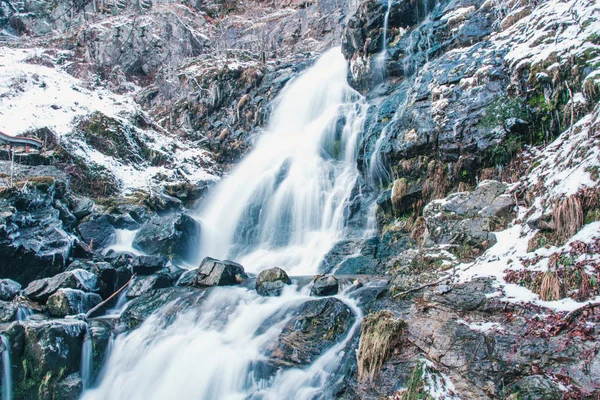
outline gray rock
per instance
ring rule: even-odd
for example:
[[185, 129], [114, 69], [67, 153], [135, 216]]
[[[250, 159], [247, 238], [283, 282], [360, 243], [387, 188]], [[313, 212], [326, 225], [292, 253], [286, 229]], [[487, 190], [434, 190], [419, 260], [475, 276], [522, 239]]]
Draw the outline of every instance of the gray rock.
[[332, 346], [344, 335], [353, 324], [355, 317], [351, 310], [341, 301], [335, 298], [327, 298], [305, 302], [300, 306], [296, 313], [296, 317], [291, 319], [284, 327], [280, 335], [268, 349], [269, 362], [278, 368], [285, 367], [298, 367], [308, 365]]
[[553, 400], [562, 398], [562, 393], [556, 383], [553, 382], [549, 379], [542, 375], [532, 375], [521, 379], [510, 386], [510, 390], [515, 393], [518, 393], [518, 400]]
[[315, 280], [311, 289], [311, 296], [331, 296], [337, 294], [339, 290], [339, 281], [335, 277], [331, 276], [322, 276]]
[[16, 318], [18, 306], [16, 303], [4, 301], [0, 301], [0, 322], [7, 322], [14, 321]]
[[66, 288], [77, 289], [88, 292], [93, 292], [98, 291], [98, 278], [90, 272], [81, 269], [77, 269], [59, 274], [51, 278], [42, 279], [31, 282], [23, 292], [32, 300], [45, 303], [50, 296], [62, 288]]
[[206, 257], [198, 268], [194, 285], [198, 287], [235, 285], [241, 283], [249, 277], [244, 273], [244, 269], [241, 265], [231, 261], [222, 261], [207, 257]]
[[151, 255], [159, 255], [175, 259], [187, 261], [193, 261], [200, 237], [200, 224], [186, 214], [181, 213], [163, 217], [156, 217], [144, 224], [136, 234], [133, 243], [134, 248]]
[[78, 400], [83, 391], [83, 384], [79, 373], [76, 372], [69, 375], [55, 384], [54, 393], [55, 398], [63, 400]]
[[161, 289], [171, 287], [172, 283], [168, 276], [161, 273], [145, 276], [135, 276], [127, 289], [126, 297], [130, 299], [138, 297], [153, 290], [157, 289]]
[[21, 290], [21, 285], [17, 282], [13, 280], [9, 279], [2, 279], [0, 282], [0, 300], [11, 301]]
[[63, 288], [58, 290], [48, 298], [47, 303], [49, 314], [55, 317], [62, 318], [68, 315], [74, 315], [86, 313], [101, 302], [102, 298], [97, 293], [88, 293], [75, 289]]
[[98, 278], [99, 292], [103, 298], [106, 298], [112, 294], [115, 290], [116, 276], [117, 272], [114, 266], [107, 262], [84, 260], [75, 260], [69, 264], [67, 271], [79, 269], [85, 270], [94, 274]]
[[172, 307], [166, 311], [170, 311], [169, 315], [175, 315], [179, 312], [185, 310], [191, 306], [199, 304], [206, 299], [207, 293], [210, 289], [184, 288], [179, 287], [177, 288], [168, 288], [149, 291], [134, 299], [129, 303], [119, 318], [131, 329], [135, 328], [160, 308], [168, 305]]
[[196, 276], [198, 272], [198, 269], [191, 269], [193, 270], [189, 270], [182, 273], [176, 283], [175, 286], [184, 287], [193, 286]]
[[279, 296], [283, 290], [284, 286], [292, 284], [291, 280], [287, 274], [283, 269], [275, 267], [273, 268], [261, 271], [258, 276], [256, 282], [256, 289], [258, 293], [263, 296]]
[[78, 231], [83, 241], [95, 251], [102, 250], [114, 243], [116, 238], [116, 232], [114, 226], [112, 225], [110, 216], [105, 214], [91, 214], [82, 221], [78, 226]]
[[132, 259], [131, 266], [133, 273], [140, 275], [149, 275], [158, 271], [164, 268], [168, 261], [169, 260], [161, 256], [138, 256]]
[[71, 200], [72, 212], [75, 217], [80, 220], [89, 215], [93, 212], [94, 204], [93, 200], [86, 197], [79, 197], [73, 196]]

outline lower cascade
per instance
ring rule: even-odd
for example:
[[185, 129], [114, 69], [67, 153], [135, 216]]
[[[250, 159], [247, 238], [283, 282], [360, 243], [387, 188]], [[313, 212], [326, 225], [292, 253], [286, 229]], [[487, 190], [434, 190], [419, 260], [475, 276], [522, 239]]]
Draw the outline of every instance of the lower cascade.
[[[258, 140], [255, 148], [214, 191], [199, 216], [203, 225], [203, 238], [198, 260], [206, 256], [237, 260], [252, 273], [271, 267], [282, 267], [291, 275], [315, 275], [324, 255], [344, 233], [348, 202], [358, 178], [356, 163], [357, 151], [365, 111], [362, 98], [346, 82], [347, 64], [337, 47], [325, 53], [316, 63], [287, 86], [277, 100], [268, 129]], [[215, 288], [199, 308], [180, 313], [173, 321], [168, 307], [151, 316], [141, 327], [129, 334], [117, 337], [98, 386], [84, 393], [83, 399], [305, 399], [332, 398], [336, 381], [341, 381], [340, 365], [348, 343], [355, 336], [362, 316], [357, 300], [343, 291], [335, 297], [335, 306], [350, 310], [349, 325], [341, 337], [302, 368], [280, 368], [268, 355], [275, 353], [274, 344], [296, 309], [305, 303], [324, 301], [310, 297], [308, 286], [289, 285], [279, 297], [263, 297], [245, 288]], [[82, 374], [87, 376], [87, 365], [82, 364]]]

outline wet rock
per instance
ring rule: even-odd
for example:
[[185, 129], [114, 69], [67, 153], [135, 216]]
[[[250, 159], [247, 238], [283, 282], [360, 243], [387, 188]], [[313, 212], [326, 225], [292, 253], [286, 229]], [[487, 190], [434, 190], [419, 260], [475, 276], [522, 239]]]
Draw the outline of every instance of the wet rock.
[[562, 398], [562, 393], [556, 384], [546, 377], [542, 375], [532, 375], [519, 380], [510, 386], [510, 390], [515, 393], [518, 393], [516, 398], [520, 400], [553, 400]]
[[62, 288], [78, 289], [87, 292], [93, 292], [98, 291], [98, 278], [90, 272], [81, 269], [77, 269], [59, 274], [51, 278], [42, 279], [31, 282], [27, 287], [24, 292], [30, 299], [38, 302], [45, 303], [50, 296]]
[[93, 200], [86, 197], [81, 197], [73, 196], [71, 199], [71, 203], [72, 211], [73, 215], [79, 220], [80, 220], [91, 214], [93, 212], [94, 204]]
[[134, 277], [127, 289], [126, 297], [130, 299], [138, 297], [153, 290], [158, 289], [167, 288], [171, 286], [171, 282], [168, 276], [161, 273], [145, 276], [138, 276]]
[[16, 318], [18, 306], [14, 303], [5, 301], [0, 301], [0, 322], [7, 322], [14, 321]]
[[9, 279], [2, 279], [0, 282], [0, 300], [9, 301], [13, 299], [21, 290], [21, 285], [17, 282], [13, 280]]
[[107, 262], [84, 260], [76, 260], [68, 265], [67, 271], [79, 269], [85, 270], [92, 273], [98, 278], [99, 292], [102, 297], [105, 298], [109, 297], [115, 290], [116, 274], [116, 270], [114, 266]]
[[132, 271], [139, 275], [149, 275], [158, 271], [164, 268], [168, 261], [169, 260], [161, 256], [138, 256], [133, 259], [131, 265]]
[[198, 287], [235, 285], [241, 283], [249, 277], [244, 273], [244, 269], [241, 265], [231, 261], [222, 261], [207, 257], [202, 262], [198, 269], [194, 285]]
[[256, 282], [256, 289], [259, 294], [263, 296], [279, 296], [283, 290], [284, 286], [292, 284], [291, 280], [287, 274], [283, 269], [275, 267], [273, 268], [261, 271], [258, 276]]
[[92, 344], [92, 357], [91, 382], [94, 382], [100, 372], [105, 360], [107, 356], [107, 351], [111, 341], [115, 339], [116, 335], [119, 333], [118, 326], [118, 317], [112, 318], [103, 317], [101, 318], [93, 318], [88, 320], [88, 334], [90, 335]]
[[176, 282], [175, 286], [184, 287], [193, 286], [198, 272], [198, 269], [194, 269], [183, 272]]
[[97, 293], [87, 293], [80, 290], [64, 288], [58, 290], [48, 298], [47, 303], [48, 310], [51, 315], [58, 318], [62, 318], [68, 315], [74, 315], [86, 313], [101, 302], [102, 298]]
[[23, 321], [12, 323], [5, 332], [11, 346], [11, 355], [13, 362], [13, 377], [15, 398], [34, 399], [58, 398], [53, 396], [57, 381], [73, 373], [79, 372], [83, 339], [86, 331], [86, 325], [83, 321], [63, 319], [59, 320], [33, 321]]
[[54, 387], [54, 395], [56, 399], [67, 400], [77, 400], [80, 396], [83, 391], [83, 384], [79, 373], [76, 372], [69, 375], [63, 379], [57, 382]]
[[200, 237], [200, 225], [192, 218], [185, 214], [182, 213], [164, 217], [156, 217], [144, 224], [136, 234], [133, 243], [134, 248], [151, 255], [159, 255], [175, 259], [186, 261], [193, 261], [195, 251]]
[[351, 310], [341, 301], [335, 298], [326, 298], [305, 302], [297, 311], [297, 316], [289, 321], [284, 327], [276, 342], [269, 348], [269, 356], [270, 362], [278, 367], [296, 367], [308, 365], [339, 341], [348, 331], [354, 322], [355, 317]]
[[33, 186], [28, 192], [16, 191], [11, 194], [4, 193], [5, 198], [0, 198], [0, 277], [13, 279], [24, 285], [36, 279], [47, 277], [63, 271], [66, 262], [72, 250], [73, 239], [64, 229], [59, 210], [53, 207], [54, 193], [50, 188], [42, 192]]
[[155, 193], [145, 201], [145, 203], [149, 209], [156, 212], [160, 214], [169, 212], [178, 211], [182, 209], [182, 204], [181, 200], [171, 196], [160, 193]]
[[134, 329], [160, 308], [167, 306], [166, 313], [175, 317], [178, 312], [185, 310], [193, 305], [197, 305], [206, 298], [209, 289], [201, 290], [194, 288], [169, 288], [149, 291], [134, 299], [129, 303], [119, 318], [126, 324], [129, 329]]
[[335, 277], [331, 276], [322, 276], [315, 280], [311, 289], [311, 296], [331, 296], [337, 294], [339, 290], [339, 281]]
[[95, 251], [104, 249], [114, 243], [116, 238], [116, 234], [115, 227], [112, 225], [110, 216], [105, 214], [91, 214], [82, 221], [78, 226], [78, 231], [82, 239], [89, 247]]

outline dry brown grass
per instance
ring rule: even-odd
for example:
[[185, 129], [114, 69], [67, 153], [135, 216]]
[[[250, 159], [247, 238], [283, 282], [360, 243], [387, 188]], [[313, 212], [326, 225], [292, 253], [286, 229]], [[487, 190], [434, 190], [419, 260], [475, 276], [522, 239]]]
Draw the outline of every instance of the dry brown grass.
[[582, 203], [580, 197], [576, 195], [572, 195], [558, 202], [553, 211], [553, 221], [556, 234], [559, 240], [564, 241], [571, 237], [580, 230], [584, 223], [584, 212]]
[[555, 273], [551, 271], [548, 271], [543, 275], [539, 291], [539, 294], [542, 300], [546, 301], [550, 301], [557, 300], [561, 298], [561, 285], [559, 280]]
[[372, 381], [391, 353], [400, 345], [403, 331], [405, 326], [404, 322], [395, 318], [392, 312], [385, 310], [367, 315], [363, 320], [358, 355], [358, 377], [359, 381], [367, 380]]

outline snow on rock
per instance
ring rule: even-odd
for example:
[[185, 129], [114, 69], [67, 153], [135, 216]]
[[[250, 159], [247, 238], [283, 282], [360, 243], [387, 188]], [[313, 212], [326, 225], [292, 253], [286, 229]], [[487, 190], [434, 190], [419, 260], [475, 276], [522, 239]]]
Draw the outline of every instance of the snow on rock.
[[[146, 190], [163, 182], [185, 182], [194, 183], [218, 179], [211, 172], [213, 162], [208, 152], [194, 144], [166, 132], [151, 121], [134, 101], [131, 94], [116, 94], [98, 84], [93, 85], [69, 75], [70, 52], [40, 49], [14, 49], [2, 47], [0, 53], [0, 130], [10, 135], [20, 135], [43, 128], [49, 128], [65, 148], [73, 155], [80, 158], [89, 165], [94, 164], [105, 168], [116, 177], [123, 192]], [[153, 165], [141, 154], [134, 160], [125, 160], [86, 141], [85, 135], [77, 131], [77, 125], [94, 115], [101, 115], [121, 127], [128, 136], [126, 142], [116, 145], [126, 145], [138, 143], [164, 160]], [[141, 115], [148, 126], [138, 127], [133, 121]]]

